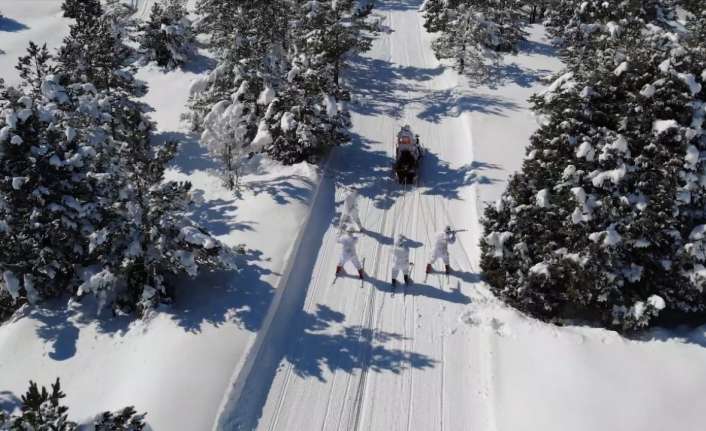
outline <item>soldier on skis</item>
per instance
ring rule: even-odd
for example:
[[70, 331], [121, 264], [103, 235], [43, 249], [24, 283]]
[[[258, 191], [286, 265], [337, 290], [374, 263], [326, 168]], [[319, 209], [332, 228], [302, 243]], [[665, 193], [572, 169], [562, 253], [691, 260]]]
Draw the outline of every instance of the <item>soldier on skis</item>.
[[410, 284], [410, 252], [406, 237], [400, 234], [396, 238], [394, 243], [392, 273], [392, 285], [396, 287], [397, 281], [397, 275], [402, 272], [405, 284]]
[[448, 245], [455, 243], [455, 235], [450, 226], [446, 226], [446, 228], [441, 232], [437, 234], [431, 259], [427, 265], [426, 270], [427, 275], [433, 271], [433, 265], [438, 259], [442, 259], [445, 265], [445, 270], [446, 274], [449, 274], [451, 270], [449, 256]]
[[339, 223], [342, 227], [346, 223], [354, 223], [357, 227], [359, 231], [363, 230], [362, 224], [360, 220], [358, 209], [358, 193], [355, 188], [351, 188], [350, 192], [345, 198], [343, 204], [342, 215]]
[[344, 230], [339, 237], [338, 241], [341, 245], [341, 255], [336, 271], [336, 276], [342, 274], [344, 265], [348, 262], [351, 261], [357, 270], [360, 279], [364, 279], [364, 272], [363, 267], [358, 257], [356, 249], [358, 239], [355, 237], [355, 229], [351, 226], [345, 226]]

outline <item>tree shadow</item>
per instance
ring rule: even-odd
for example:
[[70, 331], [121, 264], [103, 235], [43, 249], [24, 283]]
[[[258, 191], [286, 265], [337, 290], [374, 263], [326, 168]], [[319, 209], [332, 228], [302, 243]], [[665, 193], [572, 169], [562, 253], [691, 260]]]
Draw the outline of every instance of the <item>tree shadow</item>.
[[5, 17], [0, 17], [0, 32], [17, 32], [27, 30], [30, 28], [24, 24], [17, 21], [11, 18]]
[[61, 301], [51, 301], [40, 307], [32, 307], [26, 316], [38, 322], [36, 330], [37, 336], [50, 345], [52, 349], [47, 356], [56, 361], [64, 361], [73, 357], [76, 353], [77, 349], [76, 345], [79, 337], [79, 329], [71, 319], [75, 313], [64, 303], [58, 303]]
[[520, 42], [519, 48], [519, 52], [523, 54], [544, 56], [549, 57], [556, 57], [558, 52], [557, 48], [548, 43], [541, 42], [537, 41], [525, 40]]
[[350, 87], [355, 89], [354, 95], [355, 99], [349, 106], [350, 111], [366, 116], [385, 115], [395, 118], [401, 118], [406, 104], [414, 99], [410, 95], [420, 90], [419, 83], [430, 80], [442, 74], [444, 70], [443, 66], [432, 68], [422, 68], [407, 66], [403, 67], [385, 60], [356, 56], [351, 62], [346, 74]]
[[239, 271], [219, 271], [205, 272], [193, 279], [180, 281], [175, 287], [175, 301], [173, 306], [163, 311], [184, 330], [191, 333], [199, 333], [206, 324], [217, 327], [230, 322], [247, 331], [254, 332], [260, 329], [274, 294], [274, 288], [263, 278], [274, 273], [260, 265], [265, 259], [260, 251], [248, 250], [238, 263]]
[[[256, 195], [263, 193], [270, 195], [275, 202], [281, 205], [286, 205], [294, 201], [307, 202], [311, 196], [311, 192], [315, 187], [314, 181], [304, 175], [292, 175], [280, 176], [275, 178], [262, 180], [247, 180], [246, 187]], [[298, 185], [294, 182], [300, 182], [304, 185]]]
[[404, 94], [416, 91], [412, 82], [404, 83], [399, 82], [400, 76], [392, 63], [388, 61], [360, 56], [356, 56], [350, 63], [346, 75], [350, 88], [355, 88], [354, 99], [349, 105], [349, 111], [367, 116], [386, 115], [395, 118], [401, 118], [408, 97]]
[[0, 411], [6, 412], [11, 415], [15, 410], [21, 408], [21, 399], [16, 396], [13, 392], [7, 391], [0, 391]]
[[189, 60], [180, 68], [184, 71], [196, 74], [202, 74], [210, 71], [214, 69], [217, 65], [217, 61], [213, 58], [207, 56], [197, 51], [187, 59]]
[[215, 175], [219, 168], [219, 163], [211, 157], [206, 149], [199, 144], [199, 136], [194, 133], [172, 132], [161, 132], [154, 135], [153, 139], [157, 142], [175, 141], [179, 143], [179, 150], [169, 166], [178, 172], [189, 175], [199, 171], [214, 172]]
[[376, 0], [375, 3], [374, 11], [378, 10], [383, 11], [410, 11], [419, 9], [423, 2], [422, 0]]
[[538, 82], [551, 75], [553, 73], [548, 69], [536, 69], [524, 68], [514, 62], [492, 66], [489, 66], [489, 72], [487, 76], [479, 80], [469, 79], [469, 81], [479, 85], [485, 85], [489, 88], [494, 89], [512, 84], [525, 88], [529, 88], [533, 86]]
[[[354, 133], [350, 143], [337, 148], [332, 155], [331, 169], [327, 174], [333, 176], [336, 182], [343, 185], [356, 184], [360, 196], [370, 199], [376, 208], [389, 209], [405, 190], [392, 179], [392, 167], [393, 159], [386, 151], [374, 150], [373, 146], [380, 147], [379, 142], [373, 141]], [[361, 209], [361, 217], [365, 216], [363, 207]]]
[[249, 231], [254, 231], [253, 227], [258, 222], [250, 221], [237, 221], [237, 212], [238, 207], [231, 201], [220, 199], [214, 199], [206, 201], [202, 204], [196, 206], [191, 213], [191, 218], [200, 225], [207, 229], [211, 233], [215, 235], [224, 235], [236, 231], [242, 232]]
[[[250, 376], [246, 385], [247, 395], [234, 405], [227, 406], [228, 416], [220, 427], [224, 429], [255, 429], [262, 414], [275, 377], [283, 362], [290, 364], [295, 375], [305, 379], [313, 378], [320, 382], [326, 382], [325, 373], [343, 372], [347, 373], [388, 372], [398, 374], [407, 369], [426, 369], [434, 367], [438, 361], [420, 353], [384, 347], [385, 342], [407, 340], [402, 335], [356, 325], [348, 326], [344, 324], [345, 315], [325, 305], [318, 304], [313, 312], [307, 312], [301, 309], [288, 321], [296, 323], [287, 332], [287, 336], [278, 349], [285, 350], [277, 355], [267, 354], [265, 363], [259, 363], [256, 376]], [[270, 348], [276, 347], [269, 343]]]
[[424, 187], [423, 194], [440, 196], [450, 200], [457, 200], [461, 199], [459, 194], [462, 189], [475, 183], [484, 184], [489, 184], [497, 181], [478, 174], [479, 170], [500, 169], [497, 165], [476, 161], [458, 168], [451, 168], [448, 162], [441, 159], [433, 152], [427, 151], [422, 161], [422, 179]]
[[316, 310], [309, 314], [302, 310], [297, 320], [299, 322], [298, 335], [292, 339], [290, 348], [284, 358], [292, 367], [294, 373], [303, 378], [314, 378], [321, 382], [325, 382], [324, 371], [332, 373], [340, 371], [351, 373], [356, 371], [391, 372], [397, 374], [408, 368], [424, 369], [433, 367], [437, 361], [423, 354], [385, 347], [384, 343], [392, 341], [400, 341], [408, 339], [399, 334], [377, 330], [356, 325], [350, 326], [344, 325], [345, 315], [321, 304], [317, 304]]
[[505, 111], [514, 111], [518, 109], [517, 104], [495, 95], [483, 94], [465, 94], [460, 90], [452, 87], [451, 89], [439, 90], [427, 93], [416, 101], [424, 107], [416, 116], [420, 119], [434, 123], [438, 123], [445, 118], [456, 118], [467, 112], [475, 112], [506, 117]]

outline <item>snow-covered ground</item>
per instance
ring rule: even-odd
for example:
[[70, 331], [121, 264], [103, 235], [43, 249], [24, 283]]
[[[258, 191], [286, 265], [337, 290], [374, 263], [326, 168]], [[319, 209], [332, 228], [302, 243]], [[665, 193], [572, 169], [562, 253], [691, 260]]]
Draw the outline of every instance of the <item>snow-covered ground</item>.
[[[200, 56], [182, 71], [168, 73], [146, 66], [137, 75], [151, 85], [146, 100], [160, 129], [159, 139], [177, 138], [184, 143], [169, 177], [191, 181], [205, 192], [206, 201], [193, 215], [229, 244], [246, 244], [242, 274], [207, 274], [180, 284], [176, 304], [144, 322], [125, 319], [87, 320], [90, 302], [66, 311], [59, 307], [26, 311], [0, 327], [0, 408], [14, 409], [30, 378], [45, 384], [61, 376], [72, 418], [80, 419], [98, 411], [132, 405], [146, 412], [154, 430], [262, 429], [303, 430], [625, 430], [703, 430], [706, 416], [706, 329], [680, 333], [657, 330], [640, 340], [628, 340], [610, 331], [581, 327], [557, 327], [524, 317], [495, 300], [478, 276], [479, 217], [483, 203], [497, 199], [511, 173], [520, 167], [529, 136], [537, 126], [525, 99], [543, 87], [540, 78], [561, 68], [539, 27], [534, 27], [520, 54], [498, 69], [493, 84], [474, 87], [435, 60], [418, 11], [420, 0], [379, 0], [377, 11], [386, 27], [371, 51], [357, 60], [349, 74], [354, 90], [354, 143], [335, 150], [322, 176], [308, 164], [287, 168], [262, 161], [240, 200], [220, 185], [211, 162], [193, 136], [179, 125], [191, 80], [205, 73], [209, 59]], [[0, 77], [15, 81], [14, 64], [30, 39], [57, 47], [68, 23], [60, 17], [59, 1], [3, 0], [0, 8], [13, 22], [0, 22]], [[362, 193], [361, 212], [366, 231], [361, 237], [359, 253], [366, 258], [367, 282], [345, 276], [335, 283], [337, 206], [346, 186], [357, 185]], [[420, 188], [402, 189], [389, 178], [394, 132], [408, 122], [428, 149]], [[464, 230], [451, 250], [454, 276], [423, 275], [432, 234], [447, 224]], [[413, 240], [414, 285], [391, 294], [389, 283], [392, 237], [401, 232]], [[144, 15], [152, 1], [141, 0], [135, 3]]]
[[[140, 411], [148, 412], [147, 420], [155, 430], [202, 430], [210, 428], [232, 375], [242, 366], [241, 362], [255, 340], [255, 335], [264, 323], [270, 305], [276, 297], [277, 287], [286, 271], [287, 256], [297, 244], [297, 235], [309, 212], [309, 202], [319, 182], [319, 171], [308, 165], [285, 167], [260, 159], [253, 162], [240, 199], [224, 188], [214, 172], [217, 165], [209, 159], [195, 137], [179, 123], [179, 116], [184, 112], [191, 80], [208, 72], [209, 59], [200, 55], [183, 70], [166, 73], [152, 66], [142, 67], [137, 76], [148, 83], [150, 91], [144, 99], [154, 110], [151, 115], [158, 125], [157, 139], [176, 139], [182, 142], [181, 150], [168, 174], [169, 179], [192, 181], [194, 188], [204, 190], [205, 203], [194, 210], [194, 217], [226, 243], [233, 245], [245, 244], [246, 252], [241, 261], [241, 274], [208, 274], [180, 283], [173, 308], [163, 310], [147, 321], [131, 321], [127, 318], [93, 320], [94, 304], [86, 303], [65, 312], [61, 303], [42, 310], [26, 310], [11, 321], [0, 326], [0, 408], [13, 410], [31, 379], [45, 385], [60, 376], [72, 419], [80, 420], [98, 412], [133, 405]], [[70, 23], [61, 17], [60, 1], [6, 1], [0, 2], [0, 10], [15, 23], [7, 35], [8, 21], [0, 21], [0, 43], [7, 54], [0, 56], [0, 75], [10, 84], [18, 80], [14, 65], [30, 39], [56, 48]]]
[[[377, 4], [387, 30], [350, 73], [356, 92], [353, 145], [336, 152], [329, 165], [333, 177], [324, 179], [312, 222], [306, 234], [308, 245], [295, 259], [297, 270], [286, 287], [291, 298], [279, 311], [285, 323], [260, 336], [264, 345], [253, 372], [240, 378], [226, 402], [218, 423], [219, 429], [426, 430], [627, 430], [702, 429], [706, 413], [698, 407], [706, 397], [706, 352], [700, 330], [686, 339], [675, 339], [673, 334], [657, 334], [645, 341], [629, 341], [610, 331], [577, 327], [561, 328], [528, 319], [497, 302], [478, 276], [479, 213], [484, 202], [497, 200], [510, 174], [520, 168], [528, 138], [537, 125], [525, 100], [543, 86], [539, 79], [561, 68], [540, 27], [534, 27], [519, 56], [509, 58], [490, 85], [473, 88], [435, 60], [418, 12], [419, 1], [382, 1]], [[334, 201], [349, 184], [362, 189], [362, 218], [367, 229], [358, 248], [370, 277], [363, 286], [354, 278], [345, 278], [332, 285], [337, 256]], [[424, 160], [423, 187], [403, 190], [388, 178], [394, 132], [404, 123], [410, 123], [430, 152]], [[447, 224], [465, 231], [451, 253], [455, 273], [447, 283], [440, 275], [423, 276], [432, 234]], [[392, 237], [400, 232], [417, 242], [413, 252], [415, 285], [391, 294], [389, 282]]]
[[5, 18], [0, 18], [0, 76], [9, 84], [15, 84], [18, 78], [14, 67], [17, 63], [18, 57], [25, 55], [29, 42], [33, 41], [40, 45], [46, 43], [48, 49], [53, 50], [61, 45], [62, 40], [68, 32], [69, 20], [62, 17], [61, 6], [62, 2], [58, 0], [23, 0], [19, 1], [3, 0], [0, 3], [0, 11]]

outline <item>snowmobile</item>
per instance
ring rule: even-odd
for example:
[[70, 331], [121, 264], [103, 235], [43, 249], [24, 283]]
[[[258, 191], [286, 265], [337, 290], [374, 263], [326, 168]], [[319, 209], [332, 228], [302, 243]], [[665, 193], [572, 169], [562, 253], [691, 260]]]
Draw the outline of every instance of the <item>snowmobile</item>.
[[424, 150], [419, 141], [419, 136], [413, 133], [409, 125], [405, 125], [397, 135], [396, 152], [396, 157], [393, 170], [399, 184], [416, 184], [418, 181], [418, 174]]

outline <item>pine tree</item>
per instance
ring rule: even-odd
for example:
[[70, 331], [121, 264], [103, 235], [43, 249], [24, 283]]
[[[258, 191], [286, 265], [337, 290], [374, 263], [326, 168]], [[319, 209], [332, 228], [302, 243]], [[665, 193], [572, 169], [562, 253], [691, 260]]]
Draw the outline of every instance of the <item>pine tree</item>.
[[151, 11], [150, 20], [141, 28], [142, 34], [139, 39], [142, 50], [148, 60], [157, 62], [159, 66], [171, 69], [181, 66], [185, 63], [192, 49], [193, 37], [191, 30], [191, 24], [186, 16], [186, 10], [183, 0], [166, 0], [164, 7], [158, 3], [154, 4]]
[[30, 387], [26, 394], [21, 396], [22, 403], [21, 408], [22, 414], [12, 420], [11, 429], [16, 430], [32, 429], [33, 430], [70, 431], [78, 429], [77, 424], [68, 420], [67, 415], [68, 407], [61, 405], [61, 401], [66, 395], [61, 391], [59, 379], [57, 379], [55, 383], [51, 385], [51, 392], [48, 392], [44, 386], [40, 391], [36, 383], [30, 381]]
[[37, 96], [41, 93], [41, 85], [45, 77], [55, 72], [55, 68], [51, 63], [52, 57], [45, 44], [41, 48], [31, 41], [27, 50], [27, 55], [19, 58], [18, 63], [15, 68], [19, 73], [19, 75], [22, 80], [22, 85], [30, 89], [32, 95]]
[[365, 34], [366, 24], [364, 20], [354, 25], [346, 26], [342, 23], [355, 15], [352, 2], [320, 2], [304, 5], [299, 11], [298, 26], [292, 33], [292, 49], [294, 53], [291, 69], [276, 98], [268, 108], [264, 121], [268, 126], [273, 138], [267, 150], [272, 157], [287, 164], [296, 163], [306, 160], [313, 161], [329, 146], [344, 142], [348, 139], [349, 115], [338, 108], [338, 101], [349, 98], [347, 90], [341, 86], [339, 77], [342, 65], [347, 55], [369, 49], [370, 38]]
[[69, 18], [80, 20], [97, 18], [104, 14], [99, 0], [64, 0], [62, 6], [63, 16]]
[[97, 295], [103, 304], [112, 300], [122, 310], [135, 310], [141, 314], [172, 297], [164, 277], [173, 274], [197, 275], [200, 266], [231, 269], [235, 267], [230, 249], [211, 236], [203, 229], [191, 223], [187, 216], [191, 203], [190, 184], [164, 181], [164, 170], [177, 151], [177, 142], [158, 144], [152, 142], [153, 125], [140, 110], [140, 105], [125, 105], [125, 111], [120, 115], [124, 120], [113, 129], [113, 153], [109, 158], [113, 163], [109, 184], [101, 192], [105, 201], [109, 203], [102, 219], [91, 236], [89, 245], [90, 259], [104, 270], [94, 274], [79, 287], [79, 294], [90, 293]]
[[434, 33], [447, 30], [451, 14], [454, 15], [454, 11], [459, 7], [461, 0], [426, 0], [421, 9], [423, 13], [425, 20], [424, 26], [429, 32]]
[[135, 80], [133, 75], [135, 68], [129, 63], [133, 51], [123, 43], [121, 31], [113, 25], [109, 19], [104, 17], [96, 19], [80, 20], [70, 27], [70, 34], [65, 39], [58, 53], [59, 70], [66, 81], [71, 82], [87, 82], [92, 84], [99, 90], [110, 90], [110, 92], [121, 92], [131, 95], [142, 95], [146, 88]]
[[660, 25], [672, 14], [671, 2], [667, 0], [633, 0], [611, 3], [600, 0], [556, 0], [555, 4], [550, 8], [547, 24], [548, 32], [555, 38], [555, 42], [561, 49], [560, 56], [567, 62], [581, 63], [583, 59], [591, 57], [594, 50], [610, 44], [612, 40], [619, 38], [626, 21], [637, 20]]
[[[61, 391], [59, 378], [51, 386], [51, 391], [47, 391], [46, 387], [39, 388], [37, 384], [30, 380], [28, 391], [21, 398], [21, 414], [12, 416], [7, 413], [0, 411], [0, 430], [7, 431], [33, 430], [38, 431], [71, 431], [79, 429], [78, 424], [68, 420], [68, 407], [61, 405], [61, 400], [67, 396]], [[104, 412], [98, 415], [91, 423], [86, 425], [97, 431], [143, 431], [147, 426], [144, 421], [146, 414], [138, 414], [133, 407], [127, 407], [115, 412]]]
[[432, 46], [438, 58], [452, 60], [459, 71], [470, 75], [484, 77], [490, 72], [489, 66], [499, 63], [503, 52], [516, 52], [517, 45], [525, 36], [522, 14], [517, 2], [513, 0], [477, 0], [466, 2], [459, 2], [455, 7], [445, 6], [443, 12], [429, 15], [429, 26], [433, 29], [438, 28], [441, 34]]
[[702, 292], [706, 279], [700, 274], [706, 260], [702, 242], [706, 228], [706, 189], [702, 174], [706, 166], [700, 155], [706, 148], [702, 131], [703, 115], [700, 110], [704, 94], [703, 63], [694, 60], [694, 52], [669, 33], [636, 19], [624, 22], [619, 36], [606, 43], [580, 64], [570, 63], [569, 70], [544, 93], [531, 99], [543, 125], [532, 138], [522, 172], [513, 177], [497, 206], [486, 208], [484, 224], [487, 235], [482, 242], [482, 271], [496, 293], [512, 305], [543, 319], [583, 318], [623, 330], [634, 330], [651, 324], [660, 313], [670, 313], [685, 320], [690, 312], [706, 310], [706, 298]]
[[[45, 75], [41, 83], [36, 80], [44, 73], [25, 74], [25, 92], [12, 88], [5, 89], [0, 96], [0, 102], [4, 115], [0, 120], [0, 174], [5, 180], [0, 183], [0, 237], [6, 245], [0, 252], [0, 268], [4, 281], [4, 286], [17, 306], [21, 297], [33, 303], [42, 298], [57, 295], [73, 283], [75, 266], [81, 263], [84, 231], [91, 225], [90, 210], [93, 193], [84, 181], [92, 153], [83, 136], [72, 127], [72, 118], [90, 114], [77, 114], [80, 105], [96, 103], [82, 88], [71, 91], [59, 85], [54, 75]], [[40, 51], [30, 50], [29, 61], [22, 59], [19, 65], [40, 64], [44, 56]], [[46, 69], [46, 65], [32, 70]]]
[[256, 112], [256, 101], [252, 99], [247, 81], [243, 81], [240, 88], [232, 97], [232, 101], [223, 101], [215, 104], [203, 122], [204, 131], [201, 136], [201, 144], [207, 148], [210, 154], [222, 162], [223, 166], [223, 178], [225, 186], [232, 190], [238, 189], [243, 157], [249, 150], [248, 146], [255, 136]]
[[[246, 1], [238, 4], [205, 0], [199, 4], [205, 15], [200, 27], [211, 33], [211, 43], [219, 53], [220, 64], [212, 74], [192, 87], [192, 121], [198, 129], [207, 118], [202, 143], [212, 150], [217, 149], [218, 157], [231, 161], [233, 154], [242, 155], [265, 150], [274, 159], [289, 163], [317, 159], [327, 146], [347, 141], [348, 113], [339, 109], [339, 102], [349, 99], [348, 91], [339, 78], [349, 56], [369, 48], [374, 27], [369, 21], [371, 3], [358, 7], [354, 1], [291, 2], [282, 0], [267, 2]], [[239, 163], [225, 163], [226, 178], [233, 179], [231, 167]], [[238, 139], [219, 138], [220, 135], [232, 133], [237, 129]], [[237, 9], [236, 19], [224, 14]]]
[[98, 417], [94, 423], [94, 431], [141, 431], [145, 429], [146, 425], [144, 421], [146, 414], [138, 414], [134, 408], [130, 406], [113, 413], [109, 412], [105, 412]]

